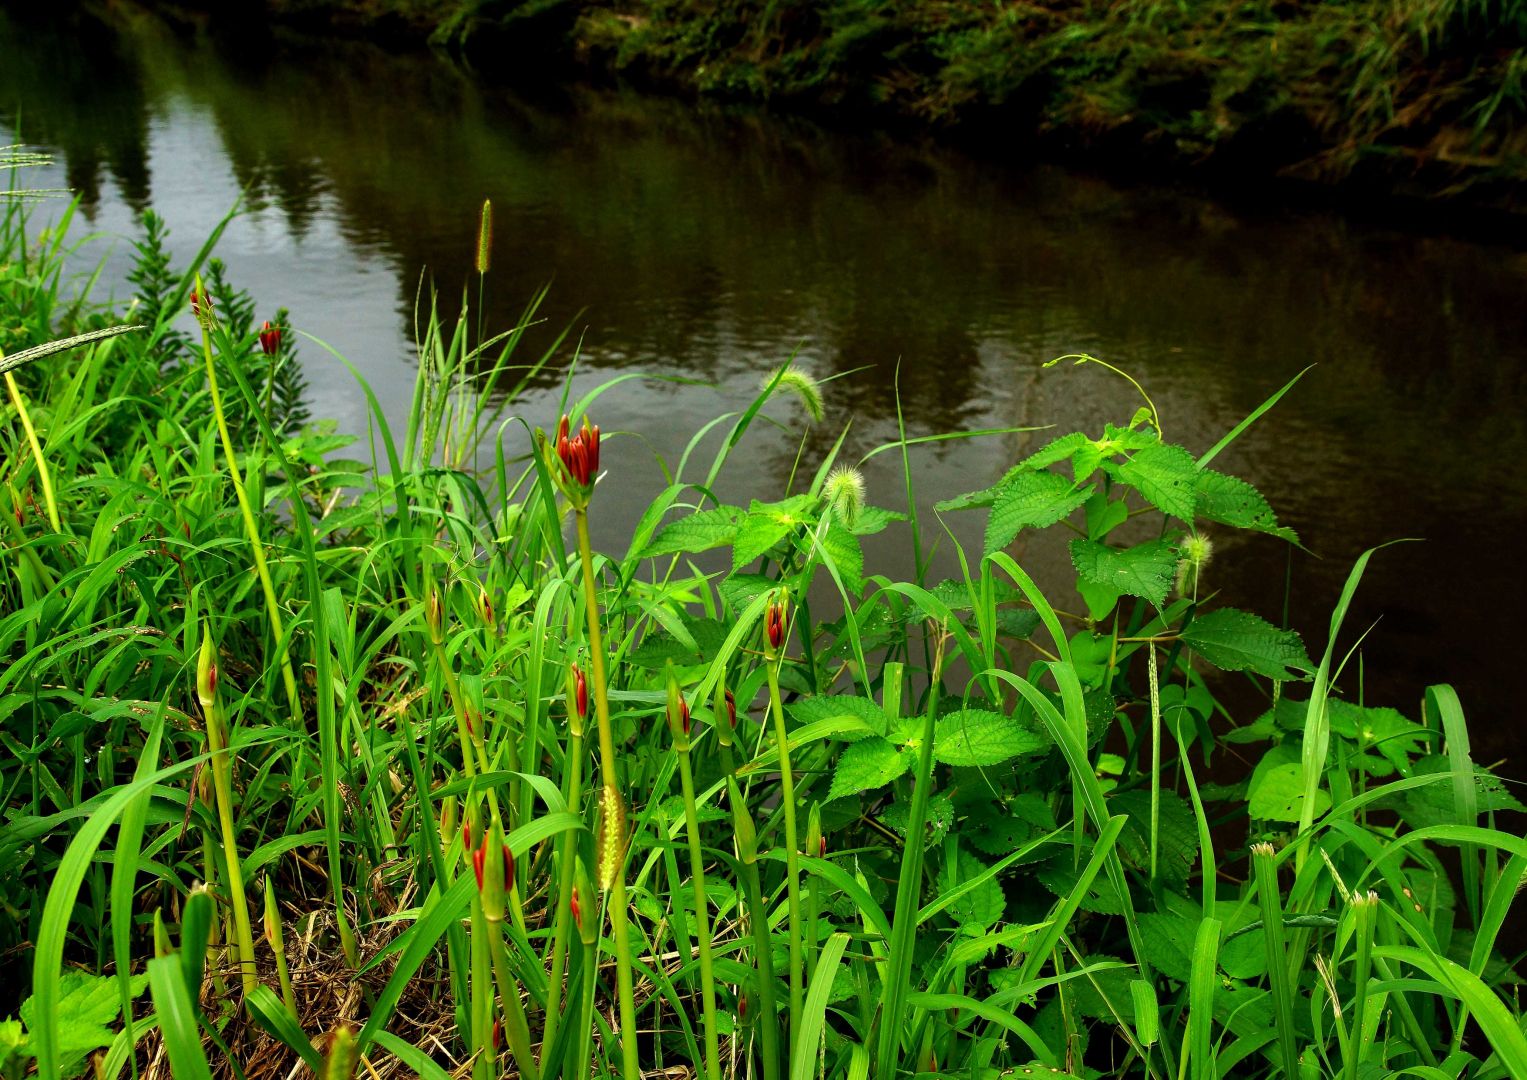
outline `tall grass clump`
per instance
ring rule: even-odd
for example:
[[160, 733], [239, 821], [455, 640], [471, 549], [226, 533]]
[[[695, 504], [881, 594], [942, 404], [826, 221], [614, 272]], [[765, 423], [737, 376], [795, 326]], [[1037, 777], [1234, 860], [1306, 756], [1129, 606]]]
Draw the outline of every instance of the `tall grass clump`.
[[[1527, 1076], [1516, 966], [1505, 936], [1527, 868], [1521, 802], [1471, 756], [1462, 698], [1438, 685], [1410, 713], [1363, 700], [1347, 611], [1375, 549], [1356, 562], [1314, 659], [1294, 630], [1216, 601], [1211, 536], [1243, 530], [1299, 541], [1251, 483], [1210, 467], [1293, 382], [1210, 448], [1172, 444], [1151, 401], [1122, 424], [1060, 436], [1025, 454], [990, 488], [944, 496], [934, 514], [984, 514], [982, 550], [956, 550], [957, 576], [928, 581], [930, 517], [913, 484], [915, 454], [958, 433], [892, 440], [905, 471], [904, 506], [878, 506], [840, 438], [823, 454], [797, 425], [832, 423], [833, 395], [801, 368], [773, 365], [759, 390], [692, 438], [618, 553], [594, 550], [590, 527], [606, 485], [638, 483], [621, 420], [602, 386], [547, 408], [563, 340], [526, 355], [538, 303], [498, 335], [424, 297], [413, 407], [395, 428], [358, 372], [369, 436], [352, 440], [299, 416], [301, 363], [347, 363], [273, 314], [267, 321], [209, 258], [172, 268], [157, 220], [146, 221], [132, 310], [114, 313], [64, 289], [72, 255], [61, 228], [33, 230], [25, 206], [0, 203], [0, 345], [9, 382], [0, 425], [0, 801], [0, 950], [24, 959], [0, 1031], [0, 1076], [522, 1076], [1001, 1077]], [[723, 503], [717, 481], [763, 420], [801, 437], [803, 471], [783, 490]], [[1031, 530], [1066, 528], [1074, 587], [1046, 596], [1014, 551]], [[864, 537], [900, 533], [918, 572], [903, 581], [868, 566]], [[1245, 715], [1220, 699], [1224, 671], [1254, 686], [1263, 703]], [[475, 286], [491, 289], [489, 208], [483, 208]]]

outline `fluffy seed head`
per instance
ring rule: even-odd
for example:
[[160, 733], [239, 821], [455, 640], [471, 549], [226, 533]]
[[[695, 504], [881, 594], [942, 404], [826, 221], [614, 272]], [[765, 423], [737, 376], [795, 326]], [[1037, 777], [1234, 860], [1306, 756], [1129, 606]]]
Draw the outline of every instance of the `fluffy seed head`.
[[862, 475], [858, 470], [848, 466], [839, 466], [830, 473], [825, 483], [824, 492], [827, 501], [833, 512], [845, 525], [853, 526], [865, 502], [865, 483]]
[[[813, 422], [820, 423], [825, 415], [824, 402], [820, 384], [801, 367], [791, 363], [779, 376], [776, 388], [794, 394], [808, 414]], [[772, 375], [765, 379], [763, 384], [766, 388], [775, 379]]]
[[486, 274], [490, 267], [492, 236], [492, 209], [490, 200], [485, 199], [482, 205], [478, 237], [476, 260], [476, 270], [479, 275]]

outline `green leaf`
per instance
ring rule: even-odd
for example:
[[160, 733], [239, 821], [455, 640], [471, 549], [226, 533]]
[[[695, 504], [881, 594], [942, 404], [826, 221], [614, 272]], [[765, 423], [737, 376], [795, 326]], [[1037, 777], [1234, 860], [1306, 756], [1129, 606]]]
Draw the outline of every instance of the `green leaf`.
[[1196, 512], [1200, 518], [1234, 527], [1264, 532], [1297, 543], [1298, 538], [1293, 530], [1279, 525], [1275, 514], [1263, 496], [1250, 484], [1236, 477], [1206, 469], [1200, 469], [1195, 480]]
[[855, 535], [837, 523], [832, 523], [822, 541], [822, 546], [836, 568], [846, 590], [854, 596], [863, 592], [863, 553], [859, 541]]
[[[1249, 800], [1249, 813], [1252, 818], [1284, 822], [1297, 822], [1301, 820], [1301, 812], [1306, 797], [1304, 788], [1305, 782], [1303, 764], [1289, 763], [1268, 769], [1252, 783]], [[1313, 813], [1316, 817], [1330, 807], [1331, 799], [1327, 792], [1317, 789]]]
[[1073, 432], [1067, 435], [1059, 437], [1026, 458], [1020, 463], [1023, 468], [1034, 470], [1042, 469], [1071, 457], [1076, 451], [1089, 444], [1090, 440], [1086, 434], [1081, 432]]
[[1222, 608], [1200, 616], [1182, 631], [1182, 638], [1214, 666], [1227, 671], [1249, 670], [1264, 676], [1280, 680], [1302, 679], [1314, 668], [1297, 633], [1291, 630], [1281, 630], [1258, 616], [1232, 608]]
[[[70, 1076], [91, 1051], [110, 1044], [116, 1035], [110, 1028], [120, 1019], [122, 1000], [115, 978], [68, 970], [59, 978], [59, 996], [53, 1025], [56, 1035], [61, 1068]], [[35, 999], [30, 997], [20, 1006], [19, 1015], [29, 1032], [35, 1032], [50, 1019], [36, 1015]], [[147, 983], [147, 977], [139, 975], [131, 980], [131, 995], [136, 997]]]
[[733, 570], [740, 569], [762, 556], [796, 527], [812, 523], [807, 512], [813, 501], [810, 495], [799, 495], [776, 503], [766, 504], [754, 500], [733, 541]]
[[892, 522], [907, 520], [907, 514], [872, 506], [865, 506], [859, 511], [851, 525], [847, 526], [848, 531], [856, 536], [872, 535], [881, 532]]
[[662, 668], [669, 660], [682, 665], [691, 665], [706, 662], [717, 654], [729, 631], [730, 627], [714, 619], [679, 616], [679, 625], [692, 636], [694, 647], [669, 633], [649, 633], [638, 647], [628, 655], [628, 661], [637, 666], [649, 668]]
[[1005, 482], [994, 503], [988, 519], [984, 550], [989, 554], [1007, 547], [1024, 527], [1042, 528], [1060, 521], [1086, 502], [1092, 493], [1089, 487], [1078, 487], [1061, 475], [1045, 471], [1022, 471]]
[[1198, 477], [1196, 462], [1190, 453], [1181, 447], [1168, 444], [1158, 444], [1141, 450], [1115, 467], [1118, 477], [1135, 488], [1150, 503], [1169, 515], [1189, 524], [1193, 521], [1195, 506], [1195, 487]]
[[993, 766], [1020, 756], [1048, 751], [1052, 744], [1048, 737], [1038, 730], [1024, 726], [1016, 720], [1000, 713], [981, 709], [963, 709], [940, 718], [937, 723], [935, 741], [935, 757], [942, 763], [958, 766]]
[[736, 536], [744, 514], [739, 507], [723, 506], [699, 512], [667, 525], [642, 552], [640, 557], [647, 558], [677, 553], [693, 553], [732, 543]]
[[1080, 577], [1091, 584], [1110, 587], [1126, 594], [1144, 598], [1158, 608], [1162, 606], [1172, 586], [1178, 559], [1175, 548], [1166, 540], [1151, 541], [1126, 549], [1116, 549], [1094, 540], [1076, 539], [1070, 545], [1073, 563]]
[[[786, 707], [799, 726], [814, 725], [847, 718], [860, 720], [875, 734], [885, 736], [888, 726], [888, 718], [879, 704], [867, 698], [844, 695], [820, 695], [801, 699]], [[864, 736], [853, 732], [846, 732], [835, 737], [848, 741], [856, 741]]]
[[[950, 917], [961, 926], [984, 930], [1000, 921], [1006, 907], [1006, 897], [998, 880], [992, 877], [957, 897], [946, 909]], [[961, 846], [957, 854], [958, 881], [945, 883], [949, 888], [977, 877], [987, 870], [987, 865]]]
[[886, 785], [904, 773], [912, 765], [912, 756], [880, 736], [874, 736], [848, 746], [838, 760], [828, 797], [829, 801]]
[[735, 613], [744, 611], [761, 596], [778, 588], [778, 582], [762, 574], [746, 573], [733, 573], [724, 579], [719, 586], [719, 592], [728, 609]]

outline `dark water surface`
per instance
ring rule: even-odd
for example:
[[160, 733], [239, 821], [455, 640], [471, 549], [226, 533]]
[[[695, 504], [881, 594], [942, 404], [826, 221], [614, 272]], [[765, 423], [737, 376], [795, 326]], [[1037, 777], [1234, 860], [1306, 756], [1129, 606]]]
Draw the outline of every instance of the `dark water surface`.
[[[50, 176], [30, 169], [27, 184], [66, 184], [78, 191], [110, 286], [123, 298], [138, 212], [152, 204], [170, 223], [174, 255], [186, 261], [244, 189], [248, 210], [231, 225], [218, 252], [266, 315], [287, 304], [297, 327], [324, 339], [362, 368], [393, 415], [402, 417], [411, 392], [414, 294], [425, 268], [452, 295], [470, 278], [478, 205], [491, 196], [498, 220], [489, 290], [489, 327], [508, 328], [536, 287], [554, 281], [536, 349], [570, 323], [584, 339], [576, 393], [629, 369], [706, 380], [713, 389], [631, 380], [601, 398], [598, 420], [641, 437], [615, 442], [599, 504], [600, 539], [616, 551], [663, 476], [653, 454], [673, 460], [699, 425], [748, 401], [763, 374], [793, 352], [819, 377], [863, 369], [828, 386], [829, 417], [807, 446], [814, 462], [849, 421], [852, 458], [895, 436], [895, 370], [911, 434], [1035, 424], [1092, 429], [1129, 419], [1139, 401], [1126, 383], [1098, 368], [1040, 370], [1047, 358], [1086, 351], [1128, 368], [1155, 397], [1168, 437], [1200, 452], [1306, 364], [1320, 365], [1215, 465], [1254, 481], [1314, 554], [1293, 553], [1291, 618], [1318, 657], [1329, 611], [1358, 552], [1393, 537], [1426, 537], [1375, 557], [1348, 623], [1350, 634], [1381, 618], [1364, 647], [1367, 698], [1417, 713], [1421, 688], [1438, 680], [1457, 685], [1476, 732], [1476, 757], [1527, 776], [1517, 696], [1527, 517], [1527, 255], [1512, 247], [1354, 224], [1334, 215], [1236, 207], [1160, 188], [1126, 187], [1054, 168], [1018, 169], [758, 115], [620, 94], [571, 91], [530, 99], [486, 84], [436, 58], [254, 39], [179, 38], [151, 20], [43, 22], [0, 11], [0, 144], [14, 132], [58, 156]], [[987, 484], [1046, 434], [966, 441], [913, 452], [917, 489], [928, 502]], [[1207, 581], [1228, 602], [1280, 618], [1288, 558], [1275, 540], [1222, 536]], [[777, 498], [796, 450], [792, 437], [764, 430], [735, 462], [724, 496]], [[363, 431], [364, 405], [343, 365], [304, 343], [314, 413]], [[870, 570], [910, 574], [904, 533], [892, 529], [867, 552]], [[867, 463], [872, 501], [897, 506], [902, 488], [894, 454]], [[1064, 537], [1036, 539], [1021, 554], [1047, 581], [1060, 581]], [[559, 386], [550, 378], [517, 408], [531, 423], [552, 424]], [[984, 514], [947, 515], [951, 532], [978, 555]], [[955, 566], [946, 537], [938, 569]]]

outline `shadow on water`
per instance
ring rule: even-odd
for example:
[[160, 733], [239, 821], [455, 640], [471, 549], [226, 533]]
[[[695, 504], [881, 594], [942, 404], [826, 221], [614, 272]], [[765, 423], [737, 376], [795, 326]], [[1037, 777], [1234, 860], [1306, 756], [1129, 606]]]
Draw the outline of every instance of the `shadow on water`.
[[[1287, 567], [1293, 582], [1291, 617], [1318, 656], [1327, 614], [1357, 553], [1396, 536], [1426, 537], [1375, 558], [1348, 627], [1384, 619], [1365, 647], [1368, 699], [1415, 708], [1424, 684], [1454, 681], [1475, 723], [1480, 759], [1515, 758], [1506, 772], [1527, 775], [1510, 689], [1524, 577], [1515, 557], [1527, 519], [1527, 384], [1527, 255], [1512, 248], [1352, 223], [1328, 214], [1235, 208], [1169, 190], [1124, 187], [1049, 167], [1020, 170], [747, 112], [582, 89], [542, 89], [532, 96], [485, 83], [436, 58], [254, 35], [217, 40], [124, 15], [112, 23], [0, 14], [0, 121], [59, 156], [58, 181], [77, 189], [93, 225], [120, 238], [106, 256], [108, 280], [123, 280], [136, 212], [151, 202], [170, 220], [177, 256], [187, 257], [243, 190], [248, 201], [219, 251], [265, 309], [288, 304], [297, 325], [334, 344], [365, 372], [394, 416], [407, 407], [415, 299], [423, 269], [452, 298], [470, 277], [477, 209], [484, 196], [497, 208], [488, 325], [507, 328], [536, 287], [554, 281], [536, 347], [570, 324], [581, 343], [576, 392], [628, 368], [706, 380], [715, 392], [634, 380], [600, 400], [604, 426], [640, 433], [603, 499], [602, 541], [616, 549], [662, 478], [648, 451], [675, 459], [692, 433], [722, 409], [740, 407], [769, 367], [794, 353], [818, 376], [853, 373], [829, 385], [830, 422], [809, 435], [808, 454], [821, 454], [850, 419], [850, 455], [894, 438], [897, 381], [911, 434], [1038, 423], [1092, 429], [1130, 417], [1138, 403], [1128, 385], [1096, 368], [1041, 371], [1040, 363], [1062, 353], [1091, 352], [1126, 366], [1154, 395], [1170, 438], [1201, 451], [1303, 366], [1319, 364], [1300, 388], [1216, 464], [1254, 480], [1318, 558], [1262, 538], [1223, 538], [1208, 580], [1226, 601], [1279, 617]], [[946, 444], [914, 455], [915, 483], [929, 500], [991, 483], [1040, 434]], [[721, 494], [739, 499], [779, 490], [797, 449], [784, 435], [764, 433]], [[343, 368], [304, 346], [316, 413], [364, 431], [362, 404]], [[530, 423], [551, 422], [565, 363], [523, 402]], [[868, 463], [872, 492], [884, 504], [901, 497], [895, 454]], [[1064, 539], [1044, 537], [1022, 554], [1060, 581]], [[869, 556], [891, 571], [910, 572], [901, 536], [880, 536]], [[979, 549], [980, 515], [951, 515], [946, 524], [967, 547]], [[955, 568], [946, 539], [937, 570]]]

